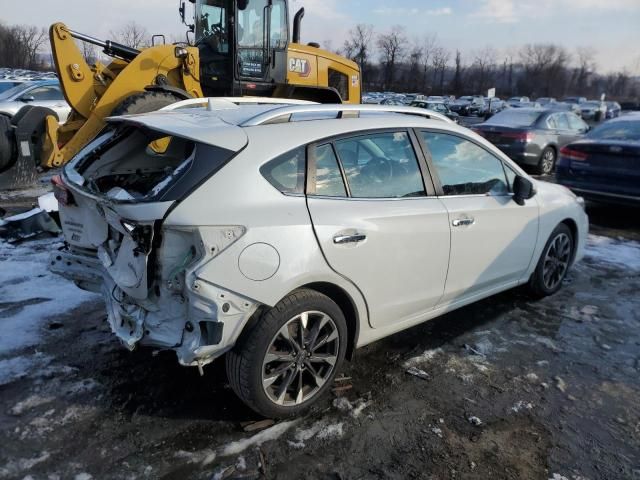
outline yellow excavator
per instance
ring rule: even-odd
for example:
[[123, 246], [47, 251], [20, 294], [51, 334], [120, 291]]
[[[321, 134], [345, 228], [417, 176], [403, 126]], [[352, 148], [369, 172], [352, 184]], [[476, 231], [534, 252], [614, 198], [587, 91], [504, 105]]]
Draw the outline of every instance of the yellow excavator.
[[[24, 107], [11, 119], [0, 120], [0, 153], [0, 189], [21, 188], [34, 182], [40, 170], [62, 166], [92, 140], [105, 126], [105, 119], [110, 116], [152, 111], [181, 100], [206, 96], [265, 96], [314, 101], [322, 103], [361, 103], [361, 77], [358, 65], [348, 59], [321, 49], [316, 43], [300, 44], [300, 28], [305, 9], [296, 12], [290, 39], [288, 0], [188, 0], [193, 3], [194, 23], [188, 27], [194, 41], [182, 44], [158, 44], [139, 50], [111, 41], [103, 41], [72, 30], [60, 22], [50, 27], [50, 40], [55, 66], [64, 95], [72, 110], [66, 122], [60, 125], [54, 111], [33, 105]], [[99, 46], [113, 60], [107, 65], [97, 62], [91, 66], [87, 64], [75, 40]], [[181, 1], [178, 11], [185, 25], [187, 5]]]

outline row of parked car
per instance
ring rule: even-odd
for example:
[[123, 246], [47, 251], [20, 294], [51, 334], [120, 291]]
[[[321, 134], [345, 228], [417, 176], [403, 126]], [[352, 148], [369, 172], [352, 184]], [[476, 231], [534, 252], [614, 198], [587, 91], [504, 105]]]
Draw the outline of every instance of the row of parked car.
[[549, 175], [556, 171], [557, 182], [590, 200], [611, 203], [640, 205], [640, 112], [630, 113], [604, 122], [593, 128], [572, 112], [560, 111], [550, 108], [521, 108], [502, 111], [484, 122], [473, 127], [475, 132], [492, 143], [520, 165], [528, 168], [539, 174]]
[[496, 97], [490, 98], [480, 95], [456, 97], [452, 96], [426, 96], [418, 94], [397, 94], [388, 92], [378, 93], [373, 92], [363, 96], [363, 103], [387, 105], [410, 105], [425, 108], [435, 106], [436, 111], [442, 112], [446, 110], [448, 116], [455, 119], [459, 116], [490, 116], [508, 108], [550, 108], [555, 110], [571, 112], [586, 120], [598, 121], [618, 117], [622, 110], [620, 103], [611, 101], [588, 100], [584, 97], [567, 97], [559, 101], [551, 97], [541, 97], [533, 100], [525, 96], [518, 96], [503, 100]]

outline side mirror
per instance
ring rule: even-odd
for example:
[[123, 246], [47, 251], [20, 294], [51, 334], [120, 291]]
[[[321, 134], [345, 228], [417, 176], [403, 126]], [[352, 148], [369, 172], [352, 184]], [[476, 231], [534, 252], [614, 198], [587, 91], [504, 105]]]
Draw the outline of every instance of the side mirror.
[[35, 100], [34, 96], [30, 95], [24, 95], [26, 96], [22, 96], [19, 100], [26, 103], [27, 102], [31, 102], [35, 101]]
[[516, 176], [513, 186], [513, 198], [515, 202], [519, 205], [524, 205], [526, 200], [533, 198], [537, 193], [532, 182], [528, 179], [524, 177], [520, 176]]

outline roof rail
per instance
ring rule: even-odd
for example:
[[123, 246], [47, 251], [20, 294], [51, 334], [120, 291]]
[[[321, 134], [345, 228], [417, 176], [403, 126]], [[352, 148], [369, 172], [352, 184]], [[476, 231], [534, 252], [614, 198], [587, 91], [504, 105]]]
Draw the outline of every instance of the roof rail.
[[439, 113], [420, 108], [404, 106], [368, 105], [344, 104], [314, 104], [312, 105], [290, 105], [272, 109], [266, 112], [261, 113], [243, 122], [240, 126], [245, 127], [262, 125], [272, 123], [286, 123], [291, 121], [291, 117], [295, 114], [318, 113], [335, 113], [337, 118], [352, 118], [359, 117], [360, 113], [364, 112], [385, 113], [394, 113], [412, 115], [423, 117], [429, 119], [439, 120], [449, 123], [456, 123], [447, 117]]
[[242, 104], [259, 105], [314, 105], [317, 103], [303, 100], [288, 99], [267, 97], [249, 96], [244, 97], [215, 97], [193, 98], [177, 102], [160, 109], [162, 111], [171, 111], [184, 108], [191, 108], [199, 106], [205, 107], [209, 110], [215, 110], [235, 108]]

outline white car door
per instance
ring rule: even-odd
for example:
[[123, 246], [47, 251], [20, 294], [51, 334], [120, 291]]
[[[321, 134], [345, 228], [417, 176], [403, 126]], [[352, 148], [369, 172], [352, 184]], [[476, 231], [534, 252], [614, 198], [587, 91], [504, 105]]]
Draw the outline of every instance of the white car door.
[[309, 151], [309, 183], [307, 189], [308, 206], [317, 238], [328, 263], [336, 272], [352, 281], [363, 294], [368, 306], [371, 327], [376, 328], [416, 319], [437, 305], [444, 291], [449, 257], [450, 231], [447, 212], [441, 201], [433, 195], [433, 185], [424, 183], [421, 173], [426, 171], [426, 163], [420, 153], [416, 154], [417, 139], [412, 141], [409, 131], [387, 131], [346, 138], [311, 147]]
[[445, 292], [440, 304], [450, 304], [476, 296], [482, 296], [515, 284], [521, 279], [529, 267], [536, 244], [539, 225], [539, 208], [535, 198], [526, 201], [524, 205], [519, 205], [512, 199], [511, 187], [516, 174], [506, 163], [479, 145], [461, 136], [446, 133], [423, 131], [420, 135], [424, 141], [430, 168], [434, 169], [439, 196], [448, 211], [451, 224], [451, 255]]

